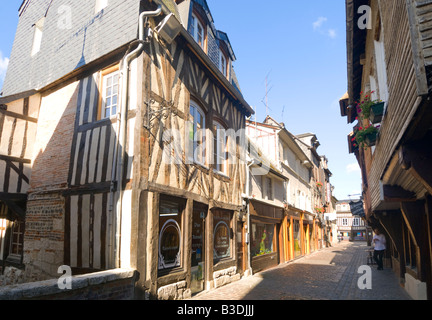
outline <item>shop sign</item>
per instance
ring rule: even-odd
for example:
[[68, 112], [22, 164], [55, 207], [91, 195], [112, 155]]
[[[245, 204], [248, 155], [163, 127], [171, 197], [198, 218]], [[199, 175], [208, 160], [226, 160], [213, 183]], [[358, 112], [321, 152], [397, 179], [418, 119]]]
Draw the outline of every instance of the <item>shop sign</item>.
[[363, 204], [363, 201], [361, 200], [356, 202], [352, 201], [348, 204], [350, 204], [351, 213], [355, 216], [357, 216], [364, 217], [365, 215]]

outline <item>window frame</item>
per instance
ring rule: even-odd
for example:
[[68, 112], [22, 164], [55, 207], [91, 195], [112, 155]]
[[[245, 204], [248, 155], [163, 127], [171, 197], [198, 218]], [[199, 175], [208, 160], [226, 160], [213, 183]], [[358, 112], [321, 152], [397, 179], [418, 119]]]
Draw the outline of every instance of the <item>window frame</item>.
[[[195, 101], [191, 100], [189, 104], [189, 116], [192, 117], [193, 129], [193, 140], [194, 141], [190, 141], [190, 131], [188, 132], [189, 136], [188, 138], [190, 143], [192, 142], [192, 157], [188, 154], [189, 161], [194, 161], [192, 162], [206, 167], [207, 148], [206, 147], [207, 136], [206, 131], [207, 131], [206, 122], [206, 115], [204, 111]], [[196, 138], [198, 129], [197, 118], [197, 114], [201, 115], [203, 122], [203, 128], [200, 129], [203, 134], [201, 138], [202, 152], [200, 156], [201, 160], [196, 158], [196, 150], [198, 146], [198, 142]], [[193, 116], [191, 113], [191, 109], [195, 110], [194, 111]]]
[[[207, 52], [207, 26], [199, 16], [199, 15], [194, 12], [193, 12], [191, 16], [191, 20], [189, 33], [190, 33], [196, 42], [204, 51], [205, 52]], [[202, 37], [202, 44], [200, 44], [199, 37], [198, 27], [201, 27], [202, 31], [201, 35]]]
[[[110, 119], [116, 116], [119, 110], [120, 96], [121, 77], [120, 76], [119, 64], [112, 66], [101, 71], [100, 75], [99, 86], [99, 99], [98, 106], [97, 121], [101, 120]], [[117, 85], [118, 87], [117, 96], [116, 113], [112, 115], [112, 109], [110, 112], [110, 116], [106, 118], [106, 104], [105, 106], [106, 92], [105, 79], [109, 76], [114, 75], [116, 72], [118, 75], [118, 81]], [[114, 98], [114, 95], [110, 96]]]
[[[215, 210], [213, 213], [213, 262], [215, 266], [222, 261], [230, 260], [234, 259], [234, 250], [235, 250], [233, 233], [234, 221], [234, 216], [233, 212], [224, 210]], [[218, 256], [216, 248], [216, 242], [217, 230], [219, 225], [223, 225], [227, 228], [228, 244], [228, 248], [229, 254], [224, 256]], [[227, 215], [229, 223], [226, 222]]]
[[[213, 159], [214, 171], [218, 173], [227, 174], [228, 163], [228, 136], [226, 133], [226, 128], [221, 122], [217, 120], [213, 120]], [[221, 141], [220, 133], [223, 132], [224, 136], [222, 137], [224, 141]], [[223, 163], [218, 163], [221, 159]]]
[[[176, 198], [172, 198], [168, 196], [161, 195], [159, 202], [159, 212], [158, 219], [159, 223], [158, 240], [158, 260], [157, 267], [158, 277], [166, 275], [173, 272], [185, 269], [184, 258], [185, 233], [184, 229], [185, 223], [185, 204], [183, 200]], [[165, 262], [161, 263], [160, 259], [161, 255], [161, 248], [162, 244], [161, 241], [163, 238], [163, 232], [169, 227], [174, 227], [177, 229], [179, 238], [178, 257], [175, 262], [164, 266]], [[177, 206], [178, 213], [176, 215], [169, 213], [163, 213], [161, 209], [165, 206], [166, 209], [173, 205]]]

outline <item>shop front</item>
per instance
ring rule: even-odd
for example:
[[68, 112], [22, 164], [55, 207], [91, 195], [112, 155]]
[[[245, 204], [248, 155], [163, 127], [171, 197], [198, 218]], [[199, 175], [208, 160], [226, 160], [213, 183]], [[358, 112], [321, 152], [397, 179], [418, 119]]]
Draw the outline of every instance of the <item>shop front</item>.
[[283, 245], [279, 240], [281, 229], [281, 224], [284, 216], [283, 212], [284, 212], [283, 208], [272, 206], [268, 204], [255, 201], [251, 201], [250, 213], [251, 217], [250, 240], [250, 245], [251, 265], [254, 273], [277, 266], [280, 261], [280, 252], [283, 252]]

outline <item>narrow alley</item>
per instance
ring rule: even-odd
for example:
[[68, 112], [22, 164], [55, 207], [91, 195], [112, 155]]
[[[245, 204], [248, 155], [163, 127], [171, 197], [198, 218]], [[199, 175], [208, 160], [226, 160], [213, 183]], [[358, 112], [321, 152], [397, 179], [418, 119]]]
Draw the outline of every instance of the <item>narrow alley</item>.
[[390, 268], [386, 268], [382, 271], [378, 271], [376, 266], [371, 266], [372, 272], [372, 289], [359, 289], [358, 285], [359, 279], [365, 274], [359, 271], [360, 267], [367, 264], [368, 247], [365, 242], [344, 242], [332, 247], [321, 250], [311, 255], [257, 274], [213, 291], [203, 293], [192, 298], [192, 300], [412, 300], [399, 283], [397, 277]]

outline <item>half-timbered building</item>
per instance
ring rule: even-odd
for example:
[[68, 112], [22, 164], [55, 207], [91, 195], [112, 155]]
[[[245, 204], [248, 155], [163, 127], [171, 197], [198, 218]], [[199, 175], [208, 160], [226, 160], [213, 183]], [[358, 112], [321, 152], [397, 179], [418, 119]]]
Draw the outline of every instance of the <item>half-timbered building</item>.
[[326, 199], [321, 191], [327, 185], [315, 183], [320, 180], [330, 184], [329, 176], [324, 174], [323, 168], [327, 166], [327, 162], [314, 151], [316, 164], [314, 164], [310, 148], [304, 148], [308, 144], [301, 139], [311, 135], [295, 136], [287, 130], [283, 124], [278, 122], [268, 115], [264, 122], [246, 120], [247, 135], [251, 145], [249, 152], [250, 161], [248, 165], [250, 176], [248, 180], [249, 189], [247, 195], [250, 216], [251, 266], [254, 272], [307, 255], [323, 247], [325, 226], [324, 215], [324, 208]]
[[[370, 226], [381, 228], [386, 234], [388, 247], [387, 256], [392, 261], [392, 267], [411, 296], [416, 299], [431, 298], [432, 279], [431, 258], [432, 241], [431, 236], [431, 163], [430, 142], [432, 122], [430, 108], [431, 86], [430, 69], [431, 65], [430, 36], [431, 4], [427, 1], [346, 0], [347, 18], [348, 93], [341, 100], [341, 114], [348, 117], [348, 123], [356, 123], [348, 139], [350, 153], [355, 154], [361, 168], [363, 184], [363, 196], [366, 215]], [[373, 101], [374, 106], [369, 108], [367, 101]]]
[[0, 172], [4, 178], [0, 191], [1, 218], [8, 224], [13, 235], [23, 233], [20, 246], [5, 247], [3, 257], [9, 257], [12, 249], [20, 251], [27, 281], [56, 277], [59, 265], [70, 265], [74, 275], [116, 268], [132, 268], [138, 270], [137, 297], [180, 299], [239, 279], [245, 271], [244, 227], [246, 222], [242, 196], [246, 171], [242, 146], [246, 117], [254, 113], [241, 94], [232, 66], [235, 56], [227, 35], [216, 29], [206, 0], [164, 1], [75, 1], [25, 1], [19, 10], [20, 20], [1, 99], [0, 120]]

